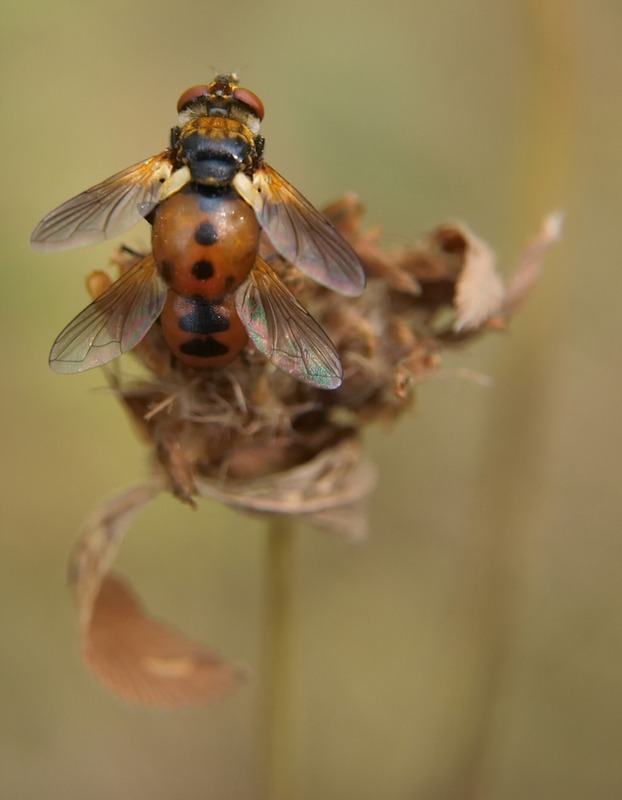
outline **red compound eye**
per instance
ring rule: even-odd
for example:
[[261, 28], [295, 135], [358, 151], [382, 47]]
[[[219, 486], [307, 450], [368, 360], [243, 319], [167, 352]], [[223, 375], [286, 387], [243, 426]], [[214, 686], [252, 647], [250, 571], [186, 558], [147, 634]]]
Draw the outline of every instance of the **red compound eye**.
[[209, 86], [205, 85], [195, 85], [183, 93], [180, 97], [177, 104], [177, 110], [179, 114], [188, 105], [198, 98], [209, 94]]
[[260, 120], [262, 120], [265, 112], [262, 101], [252, 92], [243, 88], [235, 88], [233, 92], [233, 96], [235, 100], [251, 108]]

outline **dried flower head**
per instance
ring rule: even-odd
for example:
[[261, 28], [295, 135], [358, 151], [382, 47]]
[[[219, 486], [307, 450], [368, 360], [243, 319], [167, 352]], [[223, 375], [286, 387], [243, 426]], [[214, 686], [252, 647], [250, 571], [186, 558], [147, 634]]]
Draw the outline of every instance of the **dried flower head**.
[[[440, 367], [442, 352], [492, 330], [501, 330], [537, 280], [544, 250], [560, 236], [560, 215], [551, 215], [522, 256], [506, 288], [498, 273], [491, 248], [461, 224], [446, 224], [431, 232], [415, 247], [388, 252], [379, 242], [379, 231], [361, 228], [362, 208], [355, 196], [347, 195], [323, 211], [355, 249], [368, 274], [368, 288], [360, 298], [343, 298], [309, 279], [275, 253], [264, 249], [262, 255], [331, 337], [344, 362], [344, 381], [338, 389], [328, 392], [300, 382], [279, 371], [249, 343], [241, 357], [223, 371], [198, 373], [174, 361], [158, 325], [154, 325], [133, 352], [143, 367], [143, 377], [127, 379], [114, 367], [107, 370], [111, 385], [152, 451], [154, 474], [146, 484], [119, 495], [89, 521], [72, 559], [70, 575], [77, 594], [86, 661], [108, 686], [131, 701], [170, 705], [206, 702], [234, 688], [241, 674], [147, 617], [117, 579], [106, 575], [132, 516], [159, 491], [168, 488], [183, 501], [194, 506], [199, 496], [210, 497], [244, 512], [294, 515], [354, 539], [366, 532], [365, 500], [375, 485], [375, 470], [361, 447], [360, 433], [366, 423], [397, 420], [413, 403], [415, 387]], [[114, 259], [122, 274], [136, 264], [140, 256], [123, 247]], [[95, 273], [88, 282], [91, 293], [97, 297], [111, 281], [104, 273]], [[117, 630], [116, 652], [110, 648], [110, 636]], [[127, 658], [129, 640], [133, 651]]]

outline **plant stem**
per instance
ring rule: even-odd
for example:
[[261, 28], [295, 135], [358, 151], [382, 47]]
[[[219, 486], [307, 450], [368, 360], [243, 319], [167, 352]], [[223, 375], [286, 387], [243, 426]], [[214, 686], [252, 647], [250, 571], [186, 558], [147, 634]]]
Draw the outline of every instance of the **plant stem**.
[[264, 690], [265, 727], [263, 731], [266, 756], [266, 800], [291, 800], [293, 793], [295, 743], [293, 734], [292, 689], [293, 599], [295, 534], [291, 520], [284, 516], [274, 517], [268, 522], [266, 564]]

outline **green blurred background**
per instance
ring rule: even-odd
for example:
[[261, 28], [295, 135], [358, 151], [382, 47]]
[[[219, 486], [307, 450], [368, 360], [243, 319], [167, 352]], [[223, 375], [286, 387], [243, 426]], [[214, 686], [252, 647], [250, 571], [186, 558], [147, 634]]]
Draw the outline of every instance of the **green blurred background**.
[[[247, 664], [256, 675], [235, 697], [210, 709], [170, 713], [129, 709], [95, 684], [79, 663], [74, 609], [65, 582], [65, 563], [82, 521], [101, 500], [145, 475], [145, 453], [98, 373], [62, 378], [47, 370], [46, 356], [54, 336], [85, 303], [84, 275], [107, 262], [113, 244], [47, 257], [29, 252], [29, 232], [42, 215], [79, 190], [163, 148], [180, 92], [220, 70], [237, 69], [268, 109], [264, 129], [269, 161], [318, 206], [355, 189], [391, 244], [408, 243], [442, 220], [461, 218], [495, 246], [506, 273], [545, 213], [557, 207], [567, 212], [564, 241], [550, 254], [542, 283], [507, 335], [492, 335], [446, 360], [443, 371], [418, 391], [417, 410], [392, 430], [369, 430], [368, 447], [380, 470], [380, 485], [370, 505], [372, 538], [355, 546], [301, 527], [296, 540], [295, 699], [300, 753], [292, 799], [614, 799], [622, 796], [622, 605], [621, 368], [620, 259], [616, 243], [621, 221], [622, 135], [622, 6], [618, 0], [388, 0], [381, 2], [165, 2], [4, 1], [2, 5], [2, 248], [0, 339], [2, 343], [2, 457], [0, 555], [0, 796], [13, 799], [258, 798], [261, 762], [260, 678], [265, 527], [205, 501], [196, 513], [163, 496], [137, 520], [118, 560], [152, 610], [231, 659]], [[464, 367], [493, 376], [488, 389], [461, 376]], [[149, 240], [146, 226], [124, 239], [139, 245]]]

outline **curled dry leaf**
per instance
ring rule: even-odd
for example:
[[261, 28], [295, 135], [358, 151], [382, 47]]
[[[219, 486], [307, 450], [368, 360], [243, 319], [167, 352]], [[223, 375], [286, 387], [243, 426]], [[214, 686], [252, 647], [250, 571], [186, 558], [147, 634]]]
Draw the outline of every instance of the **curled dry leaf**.
[[96, 677], [108, 688], [131, 703], [170, 707], [205, 704], [220, 698], [234, 690], [244, 677], [241, 671], [221, 661], [201, 646], [186, 639], [180, 634], [148, 616], [127, 584], [108, 572], [129, 525], [136, 514], [166, 486], [160, 475], [153, 480], [120, 493], [102, 506], [87, 522], [70, 560], [69, 577], [77, 600], [82, 653], [86, 664]]
[[141, 606], [136, 596], [120, 578], [109, 573], [102, 582], [92, 612], [88, 628], [82, 632], [82, 650], [85, 663], [106, 687], [130, 703], [172, 708], [203, 705], [227, 696], [244, 681], [244, 672], [224, 663], [200, 645], [188, 640], [167, 626], [149, 617]]
[[[89, 521], [72, 561], [71, 576], [78, 602], [85, 657], [92, 670], [114, 691], [134, 701], [176, 704], [205, 701], [232, 689], [240, 674], [145, 615], [127, 588], [106, 574], [133, 514], [165, 486], [191, 507], [203, 496], [248, 513], [289, 515], [355, 540], [367, 532], [365, 501], [375, 484], [375, 473], [361, 446], [362, 427], [371, 422], [393, 422], [413, 405], [415, 387], [439, 369], [443, 351], [505, 323], [536, 282], [545, 249], [558, 237], [560, 224], [554, 215], [527, 249], [505, 291], [491, 248], [461, 224], [445, 224], [424, 238], [418, 246], [392, 251], [382, 246], [378, 230], [366, 231], [361, 227], [363, 209], [355, 195], [347, 195], [324, 211], [357, 252], [368, 275], [368, 289], [359, 297], [345, 298], [315, 283], [278, 256], [265, 239], [260, 252], [283, 281], [322, 326], [338, 350], [344, 366], [343, 384], [333, 391], [323, 391], [277, 371], [251, 344], [231, 366], [216, 372], [197, 372], [175, 362], [156, 323], [133, 351], [146, 375], [131, 379], [115, 368], [106, 370], [111, 386], [151, 450], [155, 479], [118, 496]], [[114, 260], [121, 274], [132, 268], [142, 257], [122, 247]], [[99, 273], [90, 285], [94, 295], [106, 282]]]
[[504, 286], [501, 277], [496, 270], [494, 253], [485, 242], [466, 230], [462, 229], [465, 245], [464, 264], [457, 281], [454, 302], [456, 310], [456, 318], [452, 328], [457, 332], [476, 329], [499, 311], [504, 295]]
[[72, 553], [69, 564], [69, 581], [74, 591], [78, 605], [80, 630], [83, 634], [89, 628], [93, 608], [102, 583], [113, 562], [118, 550], [130, 524], [136, 515], [148, 503], [167, 485], [162, 476], [157, 475], [148, 482], [131, 488], [122, 492], [104, 504], [92, 514], [83, 527], [80, 537]]
[[319, 527], [325, 527], [352, 540], [361, 539], [367, 532], [367, 520], [365, 500], [376, 484], [376, 470], [363, 452], [359, 440], [345, 439], [333, 447], [322, 451], [305, 463], [274, 475], [250, 480], [232, 480], [225, 483], [197, 477], [195, 486], [202, 496], [214, 499], [240, 511], [255, 513], [293, 515]]

